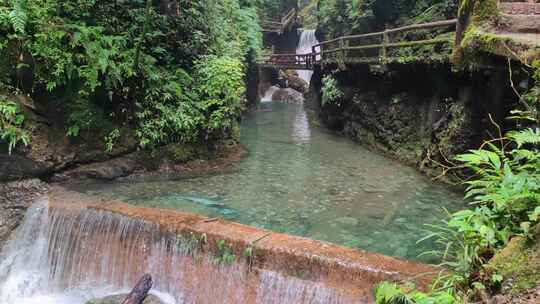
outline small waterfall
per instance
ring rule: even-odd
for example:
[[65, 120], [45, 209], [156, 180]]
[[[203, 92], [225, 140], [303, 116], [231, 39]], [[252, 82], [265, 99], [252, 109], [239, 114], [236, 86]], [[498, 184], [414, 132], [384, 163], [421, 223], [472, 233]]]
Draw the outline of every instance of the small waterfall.
[[[315, 30], [302, 30], [299, 43], [296, 50], [296, 54], [307, 54], [312, 52], [312, 47], [319, 43], [315, 35]], [[298, 70], [298, 75], [309, 84], [312, 76], [314, 72], [307, 70]]]
[[30, 208], [23, 223], [0, 255], [0, 304], [22, 303], [57, 304], [81, 304], [90, 299], [129, 291], [142, 274], [147, 273], [152, 275], [154, 282], [152, 292], [168, 304], [197, 303], [351, 303], [351, 299], [344, 295], [340, 290], [318, 283], [285, 276], [280, 273], [263, 269], [249, 270], [245, 262], [240, 261], [225, 265], [216, 262], [215, 258], [198, 251], [199, 245], [194, 239], [187, 239], [167, 230], [155, 223], [110, 212], [83, 207], [62, 206], [57, 203], [50, 206], [47, 199], [41, 199]]
[[270, 102], [272, 101], [272, 97], [275, 92], [279, 90], [280, 89], [276, 86], [270, 86], [266, 91], [264, 95], [261, 99], [261, 102]]

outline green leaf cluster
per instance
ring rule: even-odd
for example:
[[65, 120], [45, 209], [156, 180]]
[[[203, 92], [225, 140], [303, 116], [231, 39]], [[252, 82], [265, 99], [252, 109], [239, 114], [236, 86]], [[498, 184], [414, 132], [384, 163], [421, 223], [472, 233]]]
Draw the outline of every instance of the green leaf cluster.
[[382, 282], [375, 287], [375, 299], [377, 304], [454, 304], [461, 303], [449, 292], [445, 291], [428, 294], [409, 288], [403, 288], [395, 284], [387, 282]]
[[344, 94], [340, 87], [339, 89], [338, 83], [334, 76], [330, 74], [323, 76], [322, 83], [323, 83], [322, 90], [322, 105], [335, 105], [340, 106]]
[[9, 155], [17, 145], [21, 143], [26, 146], [30, 141], [30, 135], [23, 127], [25, 119], [24, 115], [21, 112], [19, 105], [13, 101], [9, 101], [5, 96], [0, 95], [0, 144], [7, 144], [8, 151]]
[[440, 20], [450, 19], [456, 17], [458, 5], [458, 0], [423, 0], [419, 1], [405, 0], [388, 1], [384, 0], [325, 0], [318, 2], [317, 16], [319, 27], [324, 30], [328, 39], [346, 35], [364, 33], [384, 28], [386, 26], [395, 26]]

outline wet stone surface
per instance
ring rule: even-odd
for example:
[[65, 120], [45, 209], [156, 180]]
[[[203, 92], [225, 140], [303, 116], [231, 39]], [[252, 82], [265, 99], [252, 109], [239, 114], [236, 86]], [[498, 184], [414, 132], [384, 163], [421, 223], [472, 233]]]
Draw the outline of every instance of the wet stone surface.
[[48, 186], [37, 179], [30, 179], [32, 180], [27, 180], [5, 183], [0, 183], [0, 248], [1, 248], [10, 235], [13, 230], [18, 227], [24, 216], [28, 207], [30, 206], [35, 199], [46, 192]]

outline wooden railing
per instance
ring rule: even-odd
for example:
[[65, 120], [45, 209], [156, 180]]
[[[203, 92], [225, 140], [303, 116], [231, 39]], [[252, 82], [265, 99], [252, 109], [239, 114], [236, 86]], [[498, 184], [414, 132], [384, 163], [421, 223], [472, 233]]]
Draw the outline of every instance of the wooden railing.
[[391, 49], [425, 45], [434, 45], [454, 42], [455, 37], [435, 38], [418, 40], [396, 39], [397, 35], [416, 30], [444, 28], [455, 26], [458, 21], [455, 19], [442, 21], [411, 25], [378, 32], [356, 35], [343, 36], [338, 38], [322, 42], [314, 46], [311, 53], [307, 54], [276, 54], [264, 57], [260, 64], [264, 67], [277, 67], [301, 69], [313, 69], [314, 65], [337, 64], [341, 67], [353, 63], [386, 63], [392, 61]]
[[293, 8], [278, 21], [272, 20], [261, 20], [261, 26], [264, 32], [272, 32], [282, 34], [289, 29], [296, 19], [297, 15], [297, 11]]
[[269, 32], [282, 33], [282, 23], [273, 21], [264, 20], [262, 21], [261, 22], [261, 26], [263, 30], [263, 32]]
[[309, 54], [276, 54], [265, 56], [264, 55], [262, 59], [259, 63], [259, 66], [263, 67], [278, 68], [282, 69], [305, 70], [309, 70], [313, 69], [314, 62], [313, 60], [314, 58], [311, 53]]
[[429, 45], [447, 43], [454, 39], [443, 38], [439, 38], [410, 41], [412, 40], [399, 41], [394, 38], [396, 34], [417, 30], [443, 28], [456, 25], [457, 21], [456, 19], [449, 20], [411, 25], [398, 28], [388, 29], [384, 31], [357, 35], [344, 36], [334, 39], [322, 42], [312, 48], [312, 55], [316, 58], [316, 62], [324, 64], [326, 62], [349, 63], [361, 63], [386, 62], [390, 61], [389, 50], [395, 48], [409, 47], [423, 45]]

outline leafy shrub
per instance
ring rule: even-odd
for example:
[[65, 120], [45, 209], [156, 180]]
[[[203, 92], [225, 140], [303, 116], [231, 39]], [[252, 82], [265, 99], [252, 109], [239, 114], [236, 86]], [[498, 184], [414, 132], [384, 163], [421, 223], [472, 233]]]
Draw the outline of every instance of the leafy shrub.
[[236, 259], [236, 257], [233, 252], [231, 246], [227, 246], [224, 240], [219, 240], [216, 245], [217, 245], [217, 251], [215, 254], [214, 263], [217, 264], [230, 265], [234, 263]]
[[331, 75], [325, 75], [322, 80], [323, 85], [322, 88], [322, 105], [332, 104], [340, 106], [341, 100], [344, 96], [344, 94], [338, 86], [337, 80]]
[[119, 139], [121, 134], [119, 129], [113, 129], [105, 138], [105, 150], [107, 153], [111, 153], [113, 150], [115, 144], [118, 140]]
[[460, 302], [449, 292], [444, 291], [427, 294], [413, 289], [407, 290], [398, 286], [395, 284], [386, 282], [382, 282], [375, 287], [375, 299], [377, 304], [456, 304]]
[[163, 70], [152, 72], [160, 75], [154, 79], [150, 79], [146, 84], [147, 88], [144, 97], [140, 99], [136, 104], [137, 108], [136, 117], [138, 122], [138, 126], [136, 132], [142, 147], [153, 147], [160, 144], [175, 142], [189, 142], [195, 140], [199, 133], [203, 118], [198, 102], [198, 97], [196, 93], [192, 92], [193, 80], [184, 70], [180, 69], [173, 75]]
[[14, 148], [20, 143], [24, 144], [25, 146], [29, 143], [30, 139], [28, 132], [23, 129], [23, 125], [25, 118], [21, 112], [18, 104], [8, 100], [4, 97], [0, 95], [0, 143], [7, 143], [8, 147], [8, 153], [11, 154]]
[[197, 85], [198, 98], [200, 99], [200, 108], [205, 117], [203, 127], [207, 132], [207, 136], [224, 133], [230, 131], [233, 127], [238, 116], [243, 108], [243, 103], [245, 91], [243, 65], [239, 60], [229, 57], [222, 57], [208, 56], [196, 62], [195, 67], [195, 74]]
[[455, 272], [443, 279], [447, 280], [452, 277], [451, 284], [445, 282], [446, 286], [458, 285], [466, 289], [483, 277], [482, 268], [500, 248], [504, 247], [512, 237], [518, 235], [532, 237], [532, 227], [539, 223], [540, 205], [540, 154], [533, 149], [528, 149], [524, 147], [540, 143], [540, 131], [531, 129], [526, 129], [519, 131], [509, 132], [504, 146], [514, 146], [515, 149], [507, 151], [488, 142], [488, 148], [473, 150], [456, 158], [477, 176], [466, 182], [467, 186], [465, 197], [472, 200], [473, 209], [459, 211], [451, 215], [449, 220], [438, 226], [431, 226], [432, 233], [424, 239], [435, 238], [444, 250], [429, 252], [443, 258], [442, 265], [450, 268]]

